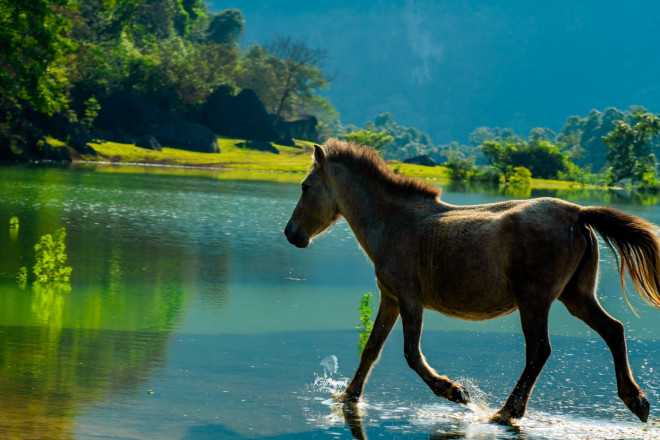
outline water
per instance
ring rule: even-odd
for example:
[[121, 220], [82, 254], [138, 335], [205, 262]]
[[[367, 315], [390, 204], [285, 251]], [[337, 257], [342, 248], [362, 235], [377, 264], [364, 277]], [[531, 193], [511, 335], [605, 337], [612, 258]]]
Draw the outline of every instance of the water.
[[[617, 398], [611, 355], [601, 340], [557, 304], [550, 314], [553, 353], [533, 394], [527, 415], [514, 429], [494, 426], [484, 421], [504, 402], [522, 369], [524, 346], [517, 315], [482, 323], [458, 321], [427, 312], [421, 346], [431, 366], [467, 386], [475, 402], [469, 409], [437, 399], [403, 360], [400, 323], [392, 333], [368, 383], [357, 413], [345, 412], [331, 400], [332, 393], [342, 389], [358, 364], [357, 347], [360, 297], [369, 290], [378, 296], [372, 268], [344, 222], [303, 251], [287, 244], [282, 231], [299, 194], [299, 185], [220, 181], [213, 173], [174, 176], [124, 173], [113, 167], [97, 171], [15, 166], [0, 168], [0, 394], [0, 437], [28, 439], [85, 439], [400, 438], [540, 439], [551, 438], [660, 438], [660, 425], [657, 418], [660, 358], [660, 313], [644, 304], [632, 291], [628, 295], [642, 318], [635, 317], [621, 296], [611, 255], [603, 251], [599, 297], [608, 311], [626, 325], [632, 369], [652, 404], [650, 422], [641, 425]], [[38, 237], [66, 226], [69, 263], [73, 268], [71, 293], [19, 288], [15, 276], [21, 266], [31, 267]], [[460, 192], [446, 187], [443, 199], [454, 204], [486, 203], [507, 198], [496, 193]], [[660, 211], [657, 207], [631, 204], [624, 199], [610, 198], [607, 203], [660, 223]], [[602, 204], [594, 193], [560, 194], [581, 203]], [[19, 230], [7, 228], [11, 216], [19, 217]]]

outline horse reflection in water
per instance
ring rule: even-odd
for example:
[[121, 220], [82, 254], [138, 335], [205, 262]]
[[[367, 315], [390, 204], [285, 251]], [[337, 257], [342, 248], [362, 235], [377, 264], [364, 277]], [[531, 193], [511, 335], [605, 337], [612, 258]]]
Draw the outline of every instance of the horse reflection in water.
[[403, 326], [405, 359], [436, 395], [466, 405], [470, 400], [467, 388], [439, 374], [428, 365], [420, 349], [423, 309], [428, 308], [452, 317], [470, 320], [483, 320], [503, 316], [519, 310], [526, 347], [526, 358], [524, 370], [504, 405], [491, 417], [491, 421], [507, 425], [524, 415], [533, 387], [551, 351], [548, 329], [548, 316], [552, 302], [557, 299], [573, 314], [595, 330], [606, 342], [613, 356], [619, 397], [640, 420], [647, 421], [650, 406], [643, 392], [634, 380], [629, 366], [623, 326], [603, 310], [596, 297], [599, 252], [595, 230], [618, 257], [622, 283], [624, 267], [641, 296], [654, 307], [660, 308], [660, 243], [654, 233], [656, 226], [642, 219], [608, 207], [583, 207], [556, 199], [546, 198], [470, 206], [454, 206], [440, 201], [440, 190], [426, 183], [394, 174], [373, 149], [331, 139], [323, 147], [315, 146], [310, 172], [302, 183], [302, 194], [285, 229], [288, 241], [300, 248], [308, 247], [311, 239], [326, 230], [341, 217], [345, 218], [363, 249], [373, 263], [381, 296], [379, 310], [356, 372], [344, 392], [334, 397], [339, 401], [354, 405], [359, 399], [370, 371], [379, 356], [386, 338], [400, 314]]

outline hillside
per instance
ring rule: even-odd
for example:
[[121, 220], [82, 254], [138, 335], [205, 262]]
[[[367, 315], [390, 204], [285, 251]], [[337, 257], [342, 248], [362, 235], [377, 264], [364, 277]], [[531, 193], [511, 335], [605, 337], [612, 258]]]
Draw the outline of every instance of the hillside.
[[247, 24], [241, 44], [246, 47], [254, 43], [262, 43], [279, 35], [302, 36], [311, 46], [327, 49], [330, 56], [323, 70], [335, 78], [326, 94], [340, 113], [342, 123], [362, 126], [378, 114], [389, 111], [401, 125], [413, 126], [430, 135], [435, 144], [446, 144], [452, 141], [467, 142], [469, 134], [478, 126], [511, 127], [517, 133], [526, 134], [534, 127], [548, 127], [558, 132], [569, 115], [586, 115], [591, 109], [622, 108], [638, 103], [654, 113], [660, 112], [660, 49], [654, 38], [660, 3], [646, 0], [624, 5], [620, 1], [582, 2], [563, 0], [552, 2], [509, 1], [505, 2], [470, 1], [396, 0], [389, 2], [351, 2], [344, 0], [321, 2], [235, 0], [229, 2], [214, 0], [209, 3], [212, 10], [239, 8], [243, 13]]

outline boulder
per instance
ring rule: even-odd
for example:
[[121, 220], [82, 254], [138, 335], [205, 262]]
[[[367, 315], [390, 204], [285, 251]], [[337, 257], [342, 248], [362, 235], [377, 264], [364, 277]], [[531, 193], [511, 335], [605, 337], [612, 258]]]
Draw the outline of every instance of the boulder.
[[124, 91], [119, 91], [101, 100], [100, 101], [100, 109], [94, 124], [99, 130], [110, 133], [119, 132], [119, 130], [129, 136], [136, 138], [163, 124], [171, 117], [152, 100], [150, 98], [137, 95], [133, 93]]
[[220, 151], [216, 136], [210, 129], [200, 124], [188, 122], [181, 122], [179, 123], [160, 126], [151, 131], [151, 135], [163, 146], [197, 152], [212, 153], [219, 153]]
[[436, 166], [437, 164], [430, 156], [426, 155], [419, 155], [421, 156], [417, 156], [410, 158], [406, 159], [402, 162], [406, 163], [427, 166]]
[[135, 143], [136, 146], [141, 148], [153, 150], [158, 151], [162, 151], [162, 146], [154, 136], [147, 134], [149, 135], [144, 135], [138, 138]]
[[277, 123], [275, 127], [279, 134], [286, 139], [298, 139], [310, 141], [316, 141], [318, 137], [318, 133], [317, 129], [318, 121], [315, 116], [308, 116], [292, 120], [286, 120], [280, 119]]
[[233, 95], [229, 87], [220, 87], [211, 94], [201, 109], [200, 122], [219, 135], [237, 138], [280, 143], [284, 141], [278, 134], [274, 127], [264, 106], [253, 90], [244, 89], [237, 95]]

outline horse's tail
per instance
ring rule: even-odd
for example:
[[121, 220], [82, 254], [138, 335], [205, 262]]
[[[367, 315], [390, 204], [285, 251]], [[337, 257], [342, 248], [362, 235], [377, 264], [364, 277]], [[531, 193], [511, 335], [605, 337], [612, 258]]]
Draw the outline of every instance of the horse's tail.
[[[586, 207], [581, 209], [579, 217], [581, 222], [594, 228], [613, 252], [615, 256], [620, 276], [622, 290], [625, 298], [624, 279], [624, 268], [626, 268], [635, 287], [644, 300], [652, 306], [660, 309], [660, 241], [656, 235], [658, 227], [654, 224], [636, 216], [608, 207]], [[626, 298], [629, 306], [634, 310]]]

